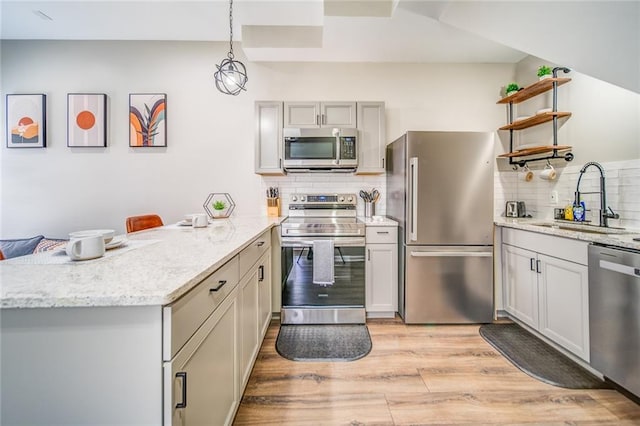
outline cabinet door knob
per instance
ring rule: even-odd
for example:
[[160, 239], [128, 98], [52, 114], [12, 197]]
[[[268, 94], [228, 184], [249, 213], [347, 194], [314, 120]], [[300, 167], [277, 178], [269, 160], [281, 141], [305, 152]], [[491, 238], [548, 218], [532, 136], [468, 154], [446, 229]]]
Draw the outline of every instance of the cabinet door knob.
[[258, 269], [258, 279], [259, 281], [263, 281], [264, 279], [264, 265], [260, 265]]
[[264, 245], [266, 243], [263, 241], [259, 241], [258, 243], [257, 241], [257, 246], [260, 247]]
[[537, 273], [541, 273], [542, 272], [541, 267], [541, 262], [542, 261], [538, 260], [536, 262], [536, 271]]
[[216, 292], [220, 290], [227, 282], [226, 280], [221, 280], [218, 282], [218, 286], [215, 287], [210, 289], [210, 293], [212, 292]]
[[530, 269], [531, 271], [535, 271], [536, 270], [535, 267], [535, 258], [530, 258]]
[[181, 402], [176, 404], [175, 408], [186, 408], [187, 406], [187, 373], [185, 372], [179, 372], [175, 374], [176, 379], [181, 379], [182, 381], [182, 385]]

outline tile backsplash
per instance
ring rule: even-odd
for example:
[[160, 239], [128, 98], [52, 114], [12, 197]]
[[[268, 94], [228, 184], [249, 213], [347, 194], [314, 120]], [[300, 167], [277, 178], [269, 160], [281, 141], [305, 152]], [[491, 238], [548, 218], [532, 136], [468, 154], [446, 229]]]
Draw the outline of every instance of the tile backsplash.
[[373, 187], [379, 190], [380, 196], [375, 208], [375, 215], [386, 215], [386, 180], [385, 175], [355, 175], [348, 173], [302, 173], [296, 174], [292, 173], [285, 176], [262, 176], [263, 195], [269, 187], [276, 187], [280, 188], [281, 206], [281, 215], [286, 216], [292, 193], [354, 193], [357, 197], [357, 212], [358, 216], [364, 216], [364, 202], [358, 195], [360, 190], [371, 191]]
[[[554, 208], [560, 208], [572, 203], [580, 170], [584, 164], [565, 163], [562, 167], [556, 165], [557, 178], [552, 181], [542, 180], [539, 175], [545, 164], [532, 165], [534, 176], [531, 181], [526, 182], [520, 178], [521, 171], [496, 171], [494, 177], [494, 218], [505, 217], [505, 203], [509, 200], [525, 201], [527, 211], [533, 218], [543, 220], [552, 220]], [[370, 191], [373, 187], [379, 189], [381, 195], [376, 207], [376, 215], [386, 215], [386, 175], [362, 175], [323, 173], [282, 175], [280, 176], [262, 176], [263, 194], [269, 186], [280, 187], [282, 214], [286, 216], [291, 194], [296, 193], [357, 193], [363, 189]], [[640, 229], [640, 159], [601, 163], [605, 171], [607, 203], [621, 217], [617, 220], [611, 219], [609, 225], [629, 228]], [[590, 167], [581, 180], [581, 192], [595, 192], [599, 190], [599, 173], [595, 167]], [[599, 194], [584, 194], [582, 198], [587, 208], [586, 219], [598, 223]], [[364, 215], [364, 204], [358, 196], [357, 212], [360, 216]], [[555, 191], [558, 196], [557, 204], [552, 202], [551, 194]]]
[[[528, 182], [521, 179], [522, 171], [495, 171], [495, 217], [505, 217], [505, 202], [509, 200], [525, 201], [527, 212], [534, 218], [544, 220], [553, 220], [553, 209], [572, 204], [580, 171], [584, 164], [567, 163], [565, 167], [556, 167], [557, 177], [554, 181], [547, 181], [540, 178], [541, 167], [534, 171], [534, 178]], [[610, 226], [615, 226], [640, 229], [640, 159], [626, 161], [606, 162], [601, 163], [605, 171], [607, 205], [620, 215], [620, 219], [609, 221]], [[598, 192], [600, 175], [596, 167], [589, 167], [582, 178], [580, 185], [580, 192]], [[582, 198], [587, 208], [586, 219], [598, 223], [599, 205], [599, 194], [583, 194]], [[558, 193], [558, 201], [554, 204], [550, 198], [553, 191]]]

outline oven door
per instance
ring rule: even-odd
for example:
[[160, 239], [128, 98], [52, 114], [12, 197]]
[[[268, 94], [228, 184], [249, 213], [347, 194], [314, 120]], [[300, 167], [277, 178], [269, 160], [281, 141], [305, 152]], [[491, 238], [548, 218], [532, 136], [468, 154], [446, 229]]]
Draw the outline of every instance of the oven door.
[[[281, 324], [330, 324], [365, 323], [365, 238], [358, 237], [283, 237], [281, 246], [282, 254], [282, 301]], [[334, 243], [334, 284], [326, 286], [313, 283], [313, 239], [317, 240], [332, 239]]]

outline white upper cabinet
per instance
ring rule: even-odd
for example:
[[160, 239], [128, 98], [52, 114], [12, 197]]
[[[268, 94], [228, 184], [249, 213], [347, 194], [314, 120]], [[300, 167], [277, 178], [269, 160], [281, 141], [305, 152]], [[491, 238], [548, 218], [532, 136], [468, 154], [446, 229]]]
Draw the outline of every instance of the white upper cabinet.
[[384, 102], [357, 102], [357, 109], [358, 149], [358, 167], [355, 174], [380, 174], [385, 172], [386, 142], [385, 107]]
[[256, 101], [255, 106], [256, 121], [255, 136], [255, 173], [265, 175], [284, 175], [283, 165], [283, 128], [317, 128], [324, 127], [353, 128], [358, 130], [358, 165], [355, 174], [385, 174], [386, 147], [385, 102], [306, 102]]
[[356, 102], [284, 102], [284, 127], [310, 128], [329, 127], [356, 128]]
[[282, 155], [283, 103], [279, 101], [259, 101], [255, 103], [256, 124], [255, 135], [255, 173], [270, 175], [285, 175], [282, 166]]

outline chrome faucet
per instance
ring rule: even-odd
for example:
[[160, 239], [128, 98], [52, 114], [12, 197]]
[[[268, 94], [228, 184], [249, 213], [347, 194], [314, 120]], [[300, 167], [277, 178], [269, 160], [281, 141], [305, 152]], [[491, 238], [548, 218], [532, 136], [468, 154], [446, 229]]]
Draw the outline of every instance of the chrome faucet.
[[599, 226], [604, 227], [608, 227], [608, 218], [618, 219], [619, 215], [606, 205], [606, 192], [604, 170], [600, 164], [596, 162], [588, 162], [581, 168], [576, 188], [574, 205], [579, 206], [580, 204], [580, 183], [583, 176], [587, 169], [591, 166], [596, 167], [600, 173], [600, 190], [597, 192], [583, 192], [583, 194], [600, 194], [600, 205]]

